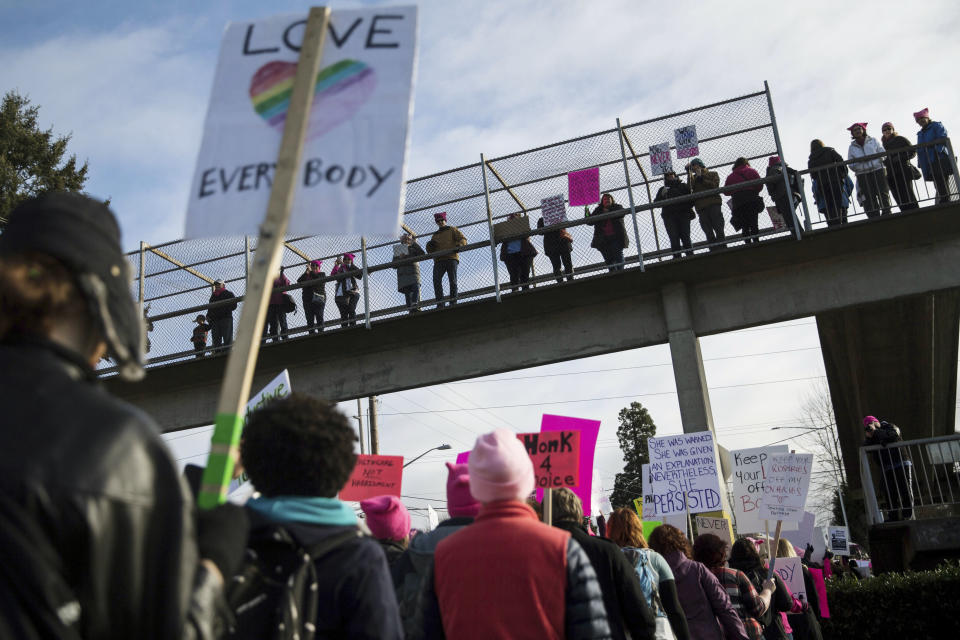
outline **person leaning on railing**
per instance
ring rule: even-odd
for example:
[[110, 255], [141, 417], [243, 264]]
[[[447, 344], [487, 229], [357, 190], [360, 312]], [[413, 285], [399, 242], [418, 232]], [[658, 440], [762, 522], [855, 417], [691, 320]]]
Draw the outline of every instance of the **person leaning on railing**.
[[654, 202], [666, 201], [661, 210], [661, 216], [669, 238], [674, 259], [679, 258], [683, 249], [688, 257], [693, 255], [690, 236], [690, 223], [695, 216], [692, 201], [668, 202], [676, 198], [681, 198], [690, 194], [691, 190], [689, 185], [682, 182], [674, 171], [666, 171], [664, 175], [664, 185], [659, 189]]
[[883, 473], [883, 483], [882, 488], [888, 499], [889, 509], [886, 521], [908, 520], [912, 517], [914, 502], [912, 479], [912, 462], [901, 447], [885, 448], [890, 444], [903, 441], [899, 428], [893, 424], [869, 415], [863, 419], [865, 431], [863, 446], [880, 445], [883, 449], [873, 452], [875, 458]]
[[[828, 227], [846, 224], [849, 199], [854, 187], [843, 158], [834, 148], [825, 146], [821, 140], [815, 139], [810, 142], [811, 151], [808, 160], [808, 167], [811, 176], [813, 196], [819, 212], [825, 217]], [[821, 169], [815, 168], [836, 165]]]
[[[507, 266], [511, 286], [516, 290], [524, 290], [528, 281], [533, 260], [538, 253], [528, 236], [516, 237], [501, 240], [501, 247], [499, 257]], [[514, 213], [509, 216], [508, 220], [520, 218], [520, 213]]]
[[[710, 251], [720, 250], [727, 247], [721, 242], [725, 237], [725, 225], [721, 210], [722, 204], [722, 197], [718, 194], [701, 197], [693, 202], [698, 216], [700, 225], [710, 246]], [[718, 189], [720, 185], [720, 180], [717, 172], [708, 170], [700, 158], [695, 158], [687, 165], [688, 183], [693, 193]]]
[[624, 222], [625, 209], [615, 202], [613, 196], [607, 192], [601, 195], [600, 204], [591, 212], [585, 209], [585, 217], [594, 217], [613, 211], [622, 210], [623, 215], [613, 217], [600, 221], [588, 221], [587, 224], [593, 226], [593, 235], [591, 247], [597, 249], [602, 255], [609, 272], [623, 270], [624, 266], [623, 251], [630, 245]]
[[911, 144], [905, 137], [898, 134], [891, 122], [885, 122], [882, 126], [882, 134], [881, 139], [884, 149], [888, 151], [903, 150], [892, 154], [883, 160], [887, 171], [887, 183], [899, 207], [901, 212], [918, 208], [917, 197], [914, 188], [913, 181], [921, 176], [919, 170], [909, 160], [916, 156], [916, 151]]
[[[758, 215], [765, 209], [764, 201], [759, 195], [763, 187], [762, 183], [751, 186], [724, 189], [725, 194], [731, 196], [730, 204], [732, 213], [731, 222], [735, 229], [741, 229], [745, 243], [759, 243]], [[744, 157], [740, 157], [735, 160], [733, 170], [725, 182], [725, 187], [730, 187], [736, 184], [760, 179], [760, 175], [750, 165], [748, 160]]]
[[[950, 194], [949, 187], [949, 176], [953, 173], [949, 153], [946, 144], [941, 143], [934, 145], [923, 146], [918, 149], [918, 161], [925, 181], [934, 181], [937, 194], [936, 204], [941, 204], [949, 201]], [[947, 131], [941, 122], [931, 120], [928, 107], [913, 114], [916, 122], [922, 128], [917, 134], [918, 145], [947, 137]]]
[[877, 140], [867, 134], [867, 122], [853, 123], [848, 129], [851, 133], [852, 139], [848, 151], [848, 160], [857, 177], [858, 197], [862, 200], [867, 218], [872, 218], [890, 214], [889, 196], [884, 167], [882, 158], [875, 158], [868, 160], [856, 160], [871, 155], [883, 153], [883, 149]]
[[[798, 172], [782, 162], [780, 156], [774, 155], [769, 158], [765, 177], [773, 179], [766, 184], [767, 192], [774, 203], [787, 228], [793, 231], [795, 224], [795, 211], [800, 201], [802, 189]], [[786, 167], [787, 176], [792, 194], [792, 205], [784, 184], [783, 172]]]
[[[397, 284], [398, 292], [403, 293], [405, 297], [405, 303], [410, 313], [420, 312], [420, 277], [419, 262], [407, 262], [395, 266], [397, 273]], [[425, 252], [417, 242], [415, 236], [410, 233], [403, 233], [400, 238], [400, 245], [394, 245], [394, 263], [412, 257], [423, 256]]]
[[[565, 273], [568, 281], [573, 281], [572, 247], [573, 239], [566, 228], [555, 231], [542, 232], [544, 252], [550, 260], [558, 283], [563, 281], [563, 274]], [[545, 225], [543, 218], [538, 219], [537, 228], [542, 229]]]
[[[301, 292], [303, 307], [308, 329], [308, 333], [321, 332], [323, 328], [325, 301], [326, 303], [325, 282], [309, 284], [304, 284]], [[308, 283], [327, 276], [321, 269], [322, 260], [313, 260], [308, 263], [303, 274], [297, 279], [297, 283]]]

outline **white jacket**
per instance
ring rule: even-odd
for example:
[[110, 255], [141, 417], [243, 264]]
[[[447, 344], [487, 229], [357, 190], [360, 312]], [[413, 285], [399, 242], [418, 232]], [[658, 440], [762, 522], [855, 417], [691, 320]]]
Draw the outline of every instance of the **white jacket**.
[[[866, 135], [862, 148], [856, 141], [852, 141], [849, 147], [848, 154], [848, 160], [852, 161], [856, 158], [861, 158], [879, 153], [883, 153], [885, 151], [881, 144], [875, 139]], [[879, 170], [883, 168], [883, 157], [866, 161], [858, 162], [851, 162], [850, 166], [857, 175], [868, 173]]]

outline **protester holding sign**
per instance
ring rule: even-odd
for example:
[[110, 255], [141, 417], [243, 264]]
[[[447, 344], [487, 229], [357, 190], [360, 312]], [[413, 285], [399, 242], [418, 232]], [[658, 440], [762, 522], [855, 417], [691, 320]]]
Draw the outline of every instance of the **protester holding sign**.
[[[725, 238], [725, 226], [721, 211], [722, 199], [718, 193], [713, 195], [703, 196], [693, 202], [699, 219], [699, 223], [705, 235], [711, 251], [725, 248], [726, 244], [715, 244]], [[689, 184], [693, 193], [714, 190], [719, 188], [719, 176], [717, 172], [708, 170], [701, 158], [694, 158], [686, 167]]]
[[[525, 289], [525, 285], [528, 281], [533, 260], [538, 252], [530, 240], [529, 236], [506, 238], [501, 241], [501, 247], [499, 257], [507, 267], [511, 287], [516, 291]], [[514, 213], [509, 215], [508, 220], [512, 220], [521, 218], [520, 213]]]
[[[289, 585], [289, 591], [253, 591], [238, 581], [227, 597], [237, 618], [233, 637], [256, 639], [270, 637], [281, 622], [302, 638], [317, 637], [403, 638], [403, 632], [390, 573], [382, 548], [373, 538], [361, 535], [353, 509], [335, 497], [350, 475], [357, 457], [353, 450], [357, 437], [346, 416], [333, 405], [297, 393], [276, 400], [250, 414], [241, 445], [242, 458], [249, 477], [263, 496], [246, 502], [253, 524], [249, 546], [271, 577]], [[251, 555], [243, 575], [250, 575], [256, 561]], [[312, 567], [303, 564], [305, 554], [312, 559]], [[316, 611], [310, 620], [299, 614]]]
[[600, 203], [587, 217], [594, 217], [617, 210], [624, 211], [623, 215], [613, 217], [600, 221], [588, 221], [587, 224], [593, 227], [593, 235], [591, 247], [597, 249], [602, 255], [605, 263], [608, 267], [608, 271], [613, 272], [623, 269], [623, 250], [629, 246], [629, 242], [624, 221], [625, 210], [615, 202], [611, 194], [605, 193], [601, 196]]
[[[556, 231], [542, 232], [544, 252], [551, 261], [553, 272], [559, 284], [563, 281], [562, 273], [565, 273], [568, 281], [573, 281], [572, 247], [573, 239], [567, 229], [563, 229]], [[537, 224], [538, 229], [542, 229], [544, 225], [544, 220], [541, 216]]]
[[[786, 614], [787, 621], [792, 630], [793, 640], [823, 640], [820, 625], [821, 613], [819, 599], [814, 579], [808, 567], [802, 564], [797, 557], [795, 548], [788, 539], [780, 537], [776, 553], [778, 560], [776, 566], [779, 573], [781, 569], [794, 579], [793, 584], [803, 585], [802, 591], [798, 588], [793, 590], [800, 600], [807, 603], [802, 612]], [[799, 571], [802, 577], [795, 574]], [[782, 579], [785, 574], [781, 573]]]
[[[686, 256], [692, 256], [690, 233], [690, 223], [695, 216], [692, 201], [686, 200], [684, 201], [664, 204], [661, 210], [661, 216], [669, 238], [674, 258], [679, 258], [682, 249], [686, 250]], [[691, 194], [690, 185], [680, 180], [675, 172], [671, 170], [664, 173], [664, 184], [657, 193], [655, 202], [668, 201]]]
[[[761, 559], [756, 546], [753, 541], [747, 538], [740, 538], [732, 546], [729, 561], [729, 567], [743, 572], [757, 590], [762, 590], [768, 578], [768, 570]], [[773, 578], [776, 587], [773, 591], [774, 596], [771, 601], [770, 605], [759, 619], [764, 628], [764, 639], [769, 640], [788, 640], [783, 622], [779, 613], [792, 611], [793, 607], [793, 599], [788, 588], [778, 574], [774, 573]]]
[[[397, 273], [397, 292], [404, 293], [405, 303], [410, 313], [414, 313], [420, 311], [420, 271], [419, 262], [406, 262], [395, 266]], [[424, 251], [411, 233], [404, 233], [400, 239], [400, 244], [394, 246], [394, 262], [404, 261], [407, 259], [425, 255]]]
[[609, 540], [589, 535], [583, 523], [583, 510], [581, 501], [570, 489], [562, 488], [552, 491], [553, 526], [568, 532], [584, 549], [596, 573], [602, 593], [612, 638], [618, 640], [629, 638], [654, 638], [655, 626], [654, 616], [633, 567], [617, 545]]

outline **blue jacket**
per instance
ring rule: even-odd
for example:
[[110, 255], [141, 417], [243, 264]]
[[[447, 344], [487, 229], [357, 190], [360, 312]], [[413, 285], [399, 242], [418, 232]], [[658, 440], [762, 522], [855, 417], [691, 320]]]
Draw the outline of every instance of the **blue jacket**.
[[[933, 167], [941, 160], [947, 160], [949, 156], [946, 145], [941, 143], [917, 148], [919, 167], [922, 172], [925, 181], [933, 181]], [[917, 133], [917, 139], [919, 144], [947, 137], [947, 131], [940, 121], [931, 121]]]
[[[826, 200], [818, 178], [816, 173], [811, 173], [812, 181], [812, 190], [814, 199], [819, 211], [825, 211], [828, 209]], [[845, 175], [843, 189], [841, 193], [841, 208], [846, 210], [849, 206], [849, 196], [853, 193], [854, 185], [849, 175]]]

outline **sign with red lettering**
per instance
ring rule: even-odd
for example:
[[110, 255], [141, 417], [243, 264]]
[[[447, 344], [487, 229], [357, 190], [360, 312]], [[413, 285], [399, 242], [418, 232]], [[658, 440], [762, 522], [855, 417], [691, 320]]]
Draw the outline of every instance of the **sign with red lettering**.
[[358, 456], [356, 465], [347, 482], [339, 494], [340, 499], [346, 501], [358, 501], [368, 498], [383, 495], [389, 495], [400, 496], [401, 491], [403, 456], [373, 455], [367, 455], [363, 454]]
[[569, 488], [578, 487], [579, 481], [580, 431], [556, 431], [552, 432], [529, 433], [517, 434], [518, 439], [522, 442], [533, 464], [537, 488], [544, 489], [565, 487]]
[[759, 515], [760, 506], [763, 502], [764, 474], [763, 466], [772, 455], [790, 452], [787, 444], [774, 446], [735, 450], [731, 451], [732, 471], [732, 484], [734, 499], [733, 509], [738, 533], [742, 535], [764, 531], [764, 521]]
[[773, 455], [763, 464], [764, 474], [766, 478], [763, 487], [764, 500], [760, 506], [759, 515], [764, 518], [795, 522], [801, 520], [808, 490], [813, 459], [813, 454], [795, 454], [789, 453]]

